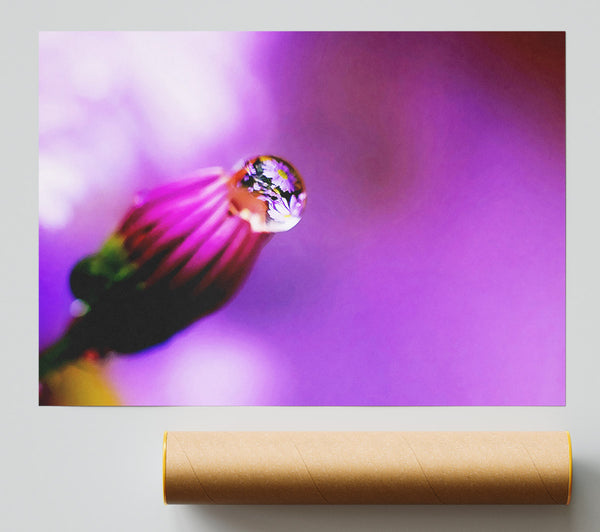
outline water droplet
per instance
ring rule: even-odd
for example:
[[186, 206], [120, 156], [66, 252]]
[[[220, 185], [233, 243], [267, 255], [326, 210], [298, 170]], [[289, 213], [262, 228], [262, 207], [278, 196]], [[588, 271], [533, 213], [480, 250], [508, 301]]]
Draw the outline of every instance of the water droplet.
[[242, 163], [234, 170], [231, 182], [233, 189], [232, 200], [232, 212], [248, 221], [255, 232], [280, 232], [289, 230], [299, 222], [303, 213], [306, 202], [306, 192], [304, 183], [299, 173], [290, 163], [278, 157], [272, 156], [259, 156], [247, 160]]
[[80, 317], [84, 315], [89, 311], [89, 307], [83, 300], [79, 299], [74, 299], [70, 305], [70, 312], [71, 316], [75, 318]]

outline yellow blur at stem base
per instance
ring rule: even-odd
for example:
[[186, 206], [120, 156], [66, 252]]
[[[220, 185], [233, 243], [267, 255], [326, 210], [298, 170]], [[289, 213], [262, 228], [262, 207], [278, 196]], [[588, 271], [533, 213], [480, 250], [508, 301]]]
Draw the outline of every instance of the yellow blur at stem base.
[[112, 406], [120, 404], [119, 398], [104, 376], [102, 367], [98, 363], [87, 360], [80, 360], [51, 373], [43, 380], [48, 388], [50, 399], [50, 404], [70, 406], [84, 405], [101, 406]]

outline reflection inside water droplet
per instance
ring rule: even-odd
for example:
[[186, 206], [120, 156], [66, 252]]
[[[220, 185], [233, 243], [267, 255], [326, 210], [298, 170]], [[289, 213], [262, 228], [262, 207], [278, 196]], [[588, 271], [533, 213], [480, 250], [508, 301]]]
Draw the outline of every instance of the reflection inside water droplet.
[[299, 222], [303, 213], [306, 202], [306, 194], [304, 182], [295, 168], [288, 162], [278, 157], [272, 156], [258, 156], [243, 162], [234, 171], [231, 183], [233, 188], [232, 203], [232, 212], [247, 220], [255, 232], [280, 232], [289, 230]]

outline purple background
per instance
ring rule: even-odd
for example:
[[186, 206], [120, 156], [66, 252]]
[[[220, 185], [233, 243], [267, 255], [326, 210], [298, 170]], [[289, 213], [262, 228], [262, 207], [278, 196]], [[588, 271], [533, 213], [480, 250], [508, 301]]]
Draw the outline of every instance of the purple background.
[[137, 190], [170, 181], [200, 166], [231, 166], [243, 157], [272, 152], [291, 161], [305, 177], [309, 203], [302, 222], [288, 233], [276, 235], [262, 253], [246, 284], [230, 304], [159, 346], [134, 356], [112, 356], [102, 372], [124, 404], [396, 405], [563, 405], [565, 400], [565, 104], [564, 33], [45, 33], [40, 35], [40, 342], [43, 348], [61, 334], [69, 320], [68, 272], [78, 258], [97, 249], [121, 218]]

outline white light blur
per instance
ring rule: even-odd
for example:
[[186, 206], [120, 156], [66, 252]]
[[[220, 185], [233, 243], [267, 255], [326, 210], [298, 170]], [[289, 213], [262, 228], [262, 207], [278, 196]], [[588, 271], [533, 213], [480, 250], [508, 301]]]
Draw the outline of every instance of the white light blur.
[[192, 163], [202, 151], [222, 142], [225, 137], [239, 127], [246, 113], [244, 101], [261, 101], [260, 84], [252, 72], [248, 56], [253, 53], [255, 39], [245, 33], [180, 32], [42, 32], [39, 41], [39, 189], [40, 225], [48, 229], [62, 229], [72, 221], [77, 209], [98, 194], [131, 193], [131, 189], [140, 185], [136, 170], [140, 160], [165, 173]]
[[232, 324], [219, 316], [186, 329], [167, 342], [139, 355], [119, 355], [111, 359], [106, 368], [107, 376], [123, 404], [136, 405], [245, 405], [276, 404], [280, 399], [283, 391], [279, 383], [286, 382], [287, 366], [276, 353], [271, 352], [260, 336], [249, 331], [245, 333], [237, 329], [235, 335], [231, 335]]
[[228, 340], [223, 337], [219, 337], [193, 345], [178, 352], [170, 352], [167, 356], [172, 358], [169, 368], [168, 379], [165, 384], [166, 404], [179, 405], [236, 405], [261, 404], [269, 401], [268, 391], [281, 376], [276, 374], [268, 364], [268, 359], [255, 346], [232, 339]]

